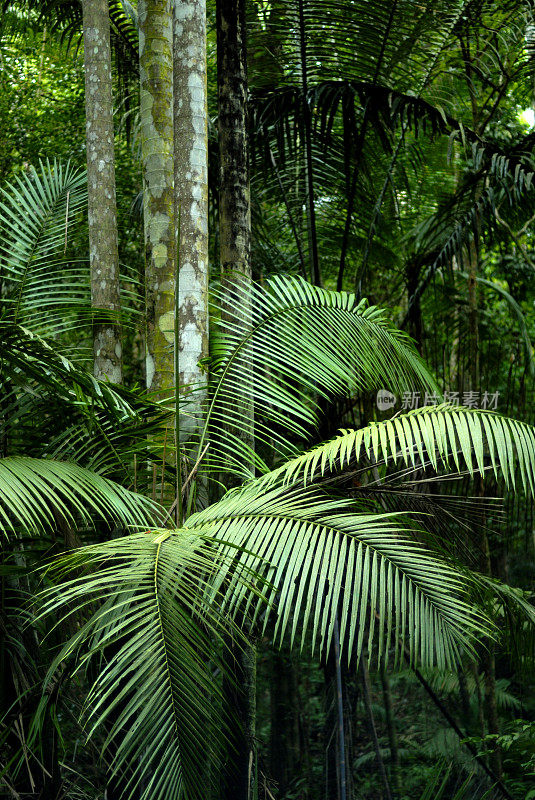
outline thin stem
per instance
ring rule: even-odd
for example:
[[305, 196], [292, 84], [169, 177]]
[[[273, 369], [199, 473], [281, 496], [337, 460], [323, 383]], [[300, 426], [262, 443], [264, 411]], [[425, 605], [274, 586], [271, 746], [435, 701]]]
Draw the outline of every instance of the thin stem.
[[299, 0], [299, 30], [301, 63], [302, 93], [306, 165], [306, 172], [309, 218], [310, 241], [312, 261], [312, 283], [317, 286], [322, 285], [319, 263], [314, 196], [314, 185], [311, 136], [312, 136], [312, 123], [308, 97], [307, 57], [305, 19], [304, 14], [304, 0]]
[[342, 681], [340, 657], [339, 625], [338, 616], [336, 616], [334, 627], [334, 645], [335, 665], [337, 696], [338, 730], [339, 748], [340, 760], [339, 758], [340, 780], [340, 800], [347, 800], [347, 788], [346, 765], [344, 723]]
[[269, 149], [271, 162], [274, 169], [286, 209], [290, 225], [297, 247], [300, 261], [302, 278], [307, 279], [307, 270], [302, 245], [288, 200], [286, 191], [285, 190], [281, 179], [279, 170], [271, 147]]
[[368, 718], [368, 722], [370, 733], [374, 746], [378, 766], [385, 792], [387, 800], [392, 800], [392, 795], [384, 763], [382, 756], [374, 718], [371, 699], [371, 688], [369, 672], [365, 654], [361, 658], [360, 665], [362, 684], [364, 702]]

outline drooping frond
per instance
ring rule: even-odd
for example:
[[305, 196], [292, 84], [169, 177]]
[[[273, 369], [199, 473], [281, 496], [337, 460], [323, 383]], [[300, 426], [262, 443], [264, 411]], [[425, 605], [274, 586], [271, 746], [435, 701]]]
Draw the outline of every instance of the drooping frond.
[[128, 400], [129, 395], [124, 390], [105, 381], [99, 381], [89, 372], [76, 366], [44, 339], [26, 328], [9, 322], [0, 322], [0, 379], [2, 383], [9, 382], [15, 384], [29, 385], [33, 381], [41, 388], [45, 387], [58, 396], [88, 411], [94, 404], [101, 405], [116, 417], [120, 419], [136, 414]]
[[72, 461], [92, 470], [140, 487], [149, 477], [145, 469], [135, 475], [135, 460], [138, 455], [141, 462], [152, 457], [162, 464], [162, 443], [152, 434], [169, 419], [169, 411], [137, 390], [130, 390], [94, 378], [91, 373], [76, 365], [55, 349], [55, 343], [50, 343], [21, 326], [0, 322], [0, 385], [2, 389], [2, 413], [0, 429], [5, 455], [23, 454]]
[[[95, 680], [85, 705], [83, 720], [90, 733], [103, 725], [107, 731], [105, 749], [113, 742], [115, 746], [109, 751], [112, 772], [120, 776], [126, 798], [134, 795], [145, 800], [176, 800], [183, 798], [203, 800], [215, 772], [208, 769], [208, 758], [216, 764], [225, 726], [220, 709], [220, 688], [216, 676], [221, 665], [217, 645], [221, 644], [222, 618], [217, 608], [202, 602], [203, 581], [213, 568], [213, 556], [208, 545], [195, 532], [183, 530], [176, 532], [148, 532], [81, 549], [61, 558], [58, 567], [60, 575], [76, 570], [76, 577], [46, 592], [43, 614], [66, 614], [82, 621], [77, 632], [62, 650], [50, 669], [48, 680], [52, 679], [57, 669], [74, 657], [81, 670], [95, 657], [99, 662]], [[104, 598], [94, 614], [87, 619], [87, 610]]]
[[495, 412], [443, 404], [419, 408], [381, 422], [373, 422], [360, 430], [344, 430], [339, 436], [293, 459], [266, 477], [267, 481], [282, 480], [287, 483], [308, 482], [327, 471], [337, 471], [363, 458], [376, 462], [412, 467], [430, 465], [434, 470], [440, 467], [484, 475], [489, 470], [498, 478], [503, 478], [507, 487], [515, 488], [518, 469], [524, 491], [535, 492], [535, 431], [533, 426], [500, 415]]
[[110, 481], [75, 464], [49, 460], [20, 457], [0, 458], [0, 530], [5, 534], [18, 532], [34, 534], [57, 527], [60, 521], [74, 527], [91, 522], [93, 516], [124, 526], [141, 526], [149, 524], [159, 518], [159, 511], [156, 505], [141, 495], [137, 495]]
[[86, 172], [55, 161], [40, 164], [40, 170], [34, 168], [24, 177], [17, 177], [13, 184], [2, 190], [0, 201], [0, 226], [2, 242], [0, 249], [0, 265], [6, 285], [2, 303], [4, 314], [15, 323], [28, 325], [37, 333], [56, 331], [65, 327], [65, 315], [73, 323], [78, 313], [87, 313], [90, 304], [88, 267], [86, 261], [71, 262], [65, 256], [71, 227], [87, 202]]
[[492, 141], [479, 140], [473, 141], [467, 151], [471, 164], [471, 168], [453, 194], [442, 201], [434, 213], [417, 225], [413, 232], [414, 242], [420, 253], [425, 254], [424, 263], [428, 264], [426, 271], [410, 302], [414, 304], [425, 292], [440, 267], [450, 268], [453, 256], [460, 258], [463, 247], [480, 235], [480, 221], [484, 218], [487, 237], [498, 225], [498, 210], [504, 206], [514, 209], [532, 209], [534, 200], [533, 192], [535, 172], [533, 156], [535, 137], [531, 132], [508, 149]]
[[[262, 575], [267, 581], [267, 605], [247, 599], [247, 589], [231, 580], [221, 605], [233, 613], [243, 605], [263, 617], [264, 631], [273, 617], [275, 639], [281, 641], [287, 633], [292, 645], [299, 641], [302, 649], [307, 631], [312, 632], [312, 648], [318, 647], [320, 655], [327, 653], [331, 644], [335, 619], [339, 616], [341, 644], [348, 658], [359, 657], [366, 646], [371, 655], [373, 645], [378, 661], [388, 660], [388, 648], [393, 645], [398, 660], [406, 648], [412, 660], [430, 664], [453, 664], [462, 648], [470, 649], [478, 630], [487, 629], [487, 622], [470, 604], [466, 591], [467, 577], [418, 543], [396, 514], [384, 512], [348, 501], [333, 500], [313, 489], [258, 491], [258, 483], [229, 493], [217, 504], [189, 518], [185, 527], [201, 530], [215, 538], [227, 559], [234, 553], [241, 570]], [[212, 598], [220, 596], [222, 583], [228, 579], [228, 560], [212, 579]]]
[[68, 668], [72, 656], [82, 669], [94, 656], [102, 660], [86, 706], [85, 719], [89, 732], [104, 725], [114, 769], [129, 794], [143, 777], [142, 798], [205, 797], [205, 754], [216, 755], [224, 723], [218, 710], [220, 689], [215, 678], [221, 650], [216, 645], [224, 628], [236, 637], [234, 622], [262, 625], [279, 642], [286, 634], [293, 645], [303, 646], [306, 630], [312, 631], [312, 644], [323, 655], [330, 647], [335, 619], [339, 618], [342, 649], [347, 657], [359, 657], [367, 647], [384, 664], [393, 646], [398, 660], [404, 655], [424, 665], [451, 666], [464, 650], [470, 651], [480, 635], [490, 633], [491, 623], [470, 601], [470, 578], [412, 538], [411, 531], [391, 514], [377, 513], [372, 506], [332, 498], [312, 489], [263, 491], [257, 483], [227, 494], [220, 502], [190, 517], [182, 529], [148, 532], [77, 550], [61, 559], [58, 569], [62, 583], [47, 592], [44, 611], [56, 616], [63, 607], [82, 621], [75, 635], [58, 656], [50, 672], [49, 681], [61, 664]]
[[478, 575], [478, 582], [481, 586], [484, 598], [491, 598], [494, 605], [494, 613], [497, 619], [503, 622], [502, 634], [505, 646], [515, 664], [522, 671], [532, 670], [535, 663], [535, 609], [533, 592], [523, 590], [486, 575]]
[[[233, 289], [215, 295], [220, 304], [250, 310], [250, 315], [223, 326], [213, 325], [211, 385], [202, 447], [210, 431], [210, 460], [212, 468], [224, 469], [249, 477], [248, 464], [253, 462], [260, 471], [267, 470], [261, 453], [251, 454], [244, 443], [242, 432], [249, 429], [260, 447], [278, 457], [297, 452], [296, 442], [307, 442], [320, 423], [322, 402], [348, 396], [359, 391], [388, 387], [397, 392], [420, 386], [424, 391], [437, 391], [435, 383], [409, 338], [390, 323], [383, 311], [360, 302], [351, 294], [324, 290], [313, 286], [300, 279], [276, 277], [262, 287], [254, 285], [247, 289], [240, 281]], [[251, 419], [251, 400], [254, 407], [254, 431]]]
[[[118, 57], [119, 69], [127, 69], [135, 75], [138, 65], [138, 53], [137, 38], [138, 28], [136, 6], [127, 0], [110, 0], [109, 7], [111, 44]], [[82, 4], [77, 0], [29, 0], [28, 4], [40, 13], [38, 19], [41, 24], [49, 24], [52, 31], [60, 36], [60, 41], [66, 43], [68, 47], [80, 47], [82, 35]]]
[[[70, 249], [73, 227], [78, 233], [87, 202], [87, 178], [85, 170], [76, 169], [69, 164], [47, 161], [0, 190], [0, 268], [3, 278], [3, 293], [0, 302], [2, 320], [26, 326], [39, 335], [56, 337], [60, 334], [76, 330], [76, 349], [82, 353], [90, 349], [92, 323], [99, 317], [104, 321], [109, 320], [111, 312], [91, 307], [89, 259], [83, 250], [81, 258], [72, 256]], [[137, 281], [130, 277], [129, 284], [135, 288], [122, 292], [123, 306], [121, 322], [127, 324], [132, 313], [136, 313], [130, 300], [137, 298]], [[72, 335], [68, 341], [72, 348]]]

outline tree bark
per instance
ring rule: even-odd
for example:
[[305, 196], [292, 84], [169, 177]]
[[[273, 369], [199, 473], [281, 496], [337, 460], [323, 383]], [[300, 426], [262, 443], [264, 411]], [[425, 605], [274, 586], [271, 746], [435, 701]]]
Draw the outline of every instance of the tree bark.
[[88, 189], [88, 218], [92, 308], [96, 311], [93, 327], [94, 375], [117, 384], [122, 382], [122, 364], [118, 246], [116, 204], [110, 32], [107, 0], [83, 0], [83, 26], [85, 81], [86, 139]]
[[207, 375], [200, 360], [208, 356], [208, 194], [207, 127], [206, 50], [206, 0], [182, 0], [174, 5], [174, 50], [173, 65], [175, 86], [174, 107], [175, 192], [176, 221], [179, 245], [179, 271], [177, 301], [178, 310], [177, 333], [178, 343], [177, 383], [182, 393], [193, 387], [199, 390], [191, 395], [187, 418], [188, 430], [182, 428], [181, 437], [188, 438], [202, 422], [202, 401], [206, 393]]
[[364, 703], [366, 708], [368, 727], [374, 748], [379, 772], [387, 800], [392, 800], [392, 795], [382, 755], [373, 713], [370, 676], [367, 664], [367, 656], [363, 654], [360, 663]]
[[243, 0], [217, 0], [217, 40], [218, 124], [220, 176], [219, 211], [220, 259], [223, 279], [232, 279], [237, 272], [251, 279], [250, 242], [251, 238], [249, 173], [247, 131], [247, 85], [245, 23], [245, 10]]
[[298, 694], [297, 678], [295, 666], [286, 652], [282, 652], [274, 648], [271, 655], [270, 686], [270, 729], [269, 752], [269, 776], [276, 784], [278, 795], [282, 797], [289, 791], [291, 779], [295, 778], [301, 755], [300, 749], [299, 723], [296, 712], [296, 701]]
[[[249, 288], [252, 278], [251, 249], [251, 226], [249, 160], [247, 132], [247, 76], [245, 22], [245, 5], [243, 0], [217, 0], [217, 67], [218, 101], [219, 175], [219, 232], [221, 281], [229, 299], [222, 311], [222, 320], [228, 322], [250, 323], [252, 310], [240, 290]], [[230, 427], [229, 433], [243, 442], [250, 451], [254, 450], [254, 410], [251, 396], [252, 367], [241, 374], [239, 385], [234, 387], [244, 425]], [[228, 484], [228, 475], [222, 479]], [[254, 474], [253, 464], [250, 472]]]
[[228, 675], [223, 682], [223, 691], [226, 710], [230, 724], [227, 758], [223, 768], [221, 794], [221, 800], [252, 800], [255, 781], [255, 750], [254, 739], [256, 712], [256, 648], [243, 642], [232, 645], [226, 660]]
[[[218, 0], [216, 5], [219, 161], [220, 165], [219, 222], [221, 279], [230, 299], [234, 296], [234, 291], [249, 287], [252, 279], [251, 254], [251, 225], [247, 122], [247, 80], [245, 22], [245, 5], [243, 0]], [[240, 730], [236, 735], [234, 751], [230, 753], [223, 777], [223, 800], [249, 800], [256, 780], [255, 768], [256, 649], [253, 644], [244, 645], [236, 650], [234, 663], [226, 665], [234, 672], [235, 688], [225, 692], [225, 703], [235, 709]], [[252, 364], [250, 369], [246, 366], [234, 388], [243, 423], [238, 431], [234, 425], [228, 432], [243, 441], [252, 453], [254, 446], [254, 410], [251, 396]], [[229, 302], [222, 309], [222, 320], [231, 323], [238, 321], [247, 323], [251, 318], [251, 308], [243, 294], [239, 294], [239, 302]], [[223, 476], [224, 484], [233, 485], [232, 476]], [[250, 463], [250, 471], [254, 475], [254, 464]]]
[[146, 386], [163, 398], [168, 396], [174, 385], [174, 340], [176, 257], [174, 209], [173, 125], [173, 36], [171, 0], [140, 0], [138, 4], [140, 71], [140, 126], [143, 184], [144, 233], [145, 239], [146, 323]]

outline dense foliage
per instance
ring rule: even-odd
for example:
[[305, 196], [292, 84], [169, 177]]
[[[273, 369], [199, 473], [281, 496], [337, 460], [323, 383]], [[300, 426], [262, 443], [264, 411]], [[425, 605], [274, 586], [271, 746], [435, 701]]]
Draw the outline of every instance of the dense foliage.
[[[145, 390], [147, 326], [138, 49], [140, 3], [110, 1], [120, 288], [123, 385], [92, 377], [93, 331], [113, 317], [92, 305], [88, 230], [82, 3], [75, 0], [5, 2], [0, 19], [0, 472], [1, 600], [0, 795], [15, 798], [229, 798], [224, 776], [243, 727], [256, 724], [247, 791], [235, 799], [535, 798], [535, 448], [534, 409], [535, 261], [532, 254], [535, 213], [535, 8], [530, 0], [248, 0], [236, 3], [246, 27], [248, 168], [253, 281], [221, 274], [219, 113], [216, 3], [207, 6], [210, 354], [202, 360], [203, 386], [179, 386], [164, 400]], [[257, 704], [246, 713], [236, 701], [245, 685]], [[180, 368], [175, 326], [167, 341]]]

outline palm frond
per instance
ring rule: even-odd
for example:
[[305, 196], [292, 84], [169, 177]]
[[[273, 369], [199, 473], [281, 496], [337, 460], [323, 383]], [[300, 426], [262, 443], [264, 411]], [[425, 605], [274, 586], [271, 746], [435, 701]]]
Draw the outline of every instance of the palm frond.
[[503, 626], [504, 643], [514, 662], [523, 672], [532, 669], [535, 662], [535, 606], [533, 602], [533, 593], [504, 583], [495, 578], [480, 574], [478, 581], [482, 589], [482, 594], [484, 599], [492, 598], [494, 606], [494, 615]]
[[480, 635], [490, 633], [491, 623], [470, 601], [468, 576], [412, 539], [410, 530], [390, 514], [378, 513], [368, 506], [331, 498], [313, 489], [259, 491], [259, 483], [228, 493], [220, 502], [190, 517], [181, 530], [151, 531], [80, 549], [62, 558], [56, 567], [61, 583], [45, 593], [43, 612], [57, 617], [62, 608], [83, 622], [52, 665], [47, 681], [72, 660], [83, 670], [96, 657], [99, 665], [84, 717], [90, 733], [103, 725], [107, 731], [106, 747], [112, 743], [112, 770], [121, 777], [128, 796], [142, 781], [142, 798], [205, 797], [205, 754], [216, 755], [224, 726], [219, 709], [220, 689], [214, 671], [220, 667], [221, 633], [235, 620], [248, 628], [257, 621], [279, 641], [287, 634], [292, 644], [303, 646], [306, 630], [311, 628], [313, 645], [324, 655], [330, 646], [335, 617], [340, 619], [341, 642], [347, 657], [358, 657], [374, 645], [379, 662], [387, 661], [391, 644], [399, 657], [409, 651], [411, 661], [446, 667], [472, 648]]
[[[257, 483], [229, 493], [220, 502], [190, 517], [186, 523], [188, 529], [199, 529], [221, 543], [223, 554], [229, 558], [234, 551], [241, 568], [265, 577], [267, 605], [262, 600], [255, 604], [247, 596], [246, 588], [231, 580], [221, 603], [233, 615], [243, 607], [264, 617], [264, 631], [274, 614], [274, 639], [281, 641], [287, 633], [293, 646], [298, 640], [302, 649], [308, 627], [312, 633], [312, 649], [318, 646], [320, 657], [329, 651], [335, 618], [339, 615], [341, 645], [348, 659], [360, 656], [366, 646], [371, 654], [373, 644], [378, 661], [388, 660], [389, 645], [394, 647], [397, 661], [407, 647], [411, 657], [424, 663], [453, 664], [463, 648], [470, 649], [478, 630], [488, 629], [488, 623], [470, 603], [466, 592], [467, 576], [411, 538], [411, 529], [403, 525], [400, 515], [382, 512], [350, 501], [334, 500], [314, 489], [259, 491]], [[226, 561], [212, 578], [212, 599], [220, 596], [223, 582], [229, 578]]]
[[77, 314], [83, 313], [87, 316], [90, 303], [88, 265], [83, 261], [71, 261], [61, 254], [66, 253], [68, 237], [73, 224], [87, 203], [86, 172], [55, 161], [40, 164], [39, 170], [33, 168], [23, 177], [17, 177], [14, 183], [2, 190], [0, 204], [0, 224], [2, 239], [0, 251], [0, 266], [6, 283], [2, 306], [13, 322], [27, 325], [38, 333], [56, 331], [65, 327], [65, 314], [73, 325]]
[[8, 381], [15, 385], [20, 384], [28, 386], [35, 382], [41, 389], [45, 388], [58, 397], [63, 397], [69, 403], [89, 412], [95, 405], [100, 405], [116, 418], [123, 419], [136, 414], [129, 401], [130, 396], [128, 392], [107, 382], [98, 380], [89, 372], [76, 366], [45, 339], [24, 327], [7, 322], [0, 322], [0, 378], [3, 384]]
[[[3, 278], [3, 293], [0, 302], [0, 310], [5, 321], [27, 326], [35, 333], [44, 336], [55, 336], [76, 330], [77, 350], [90, 350], [92, 324], [98, 317], [105, 321], [110, 319], [110, 311], [91, 308], [89, 258], [71, 257], [70, 245], [73, 229], [78, 232], [84, 219], [87, 201], [87, 180], [86, 171], [55, 161], [51, 163], [47, 161], [0, 190], [0, 268]], [[130, 277], [129, 284], [132, 288], [121, 292], [123, 303], [121, 324], [128, 325], [139, 293], [138, 281]]]
[[159, 518], [159, 508], [142, 495], [137, 495], [110, 481], [75, 464], [49, 460], [19, 457], [0, 458], [0, 530], [6, 535], [14, 532], [31, 533], [40, 533], [44, 530], [57, 527], [60, 521], [74, 527], [89, 523], [95, 515], [108, 521], [124, 526], [145, 526]]
[[[196, 532], [183, 530], [175, 533], [157, 531], [134, 535], [100, 545], [83, 548], [63, 557], [55, 567], [61, 577], [75, 570], [78, 576], [44, 593], [42, 615], [72, 614], [83, 623], [52, 664], [47, 682], [74, 657], [77, 671], [86, 668], [96, 658], [98, 671], [82, 715], [89, 734], [102, 725], [107, 732], [104, 748], [116, 743], [111, 750], [111, 772], [120, 777], [126, 798], [135, 795], [147, 800], [166, 800], [183, 797], [204, 799], [214, 772], [209, 773], [207, 758], [216, 763], [225, 725], [220, 708], [220, 686], [215, 675], [222, 666], [217, 649], [222, 647], [223, 620], [217, 607], [203, 603], [202, 590], [206, 576], [214, 568], [211, 549]], [[100, 601], [99, 609], [87, 620], [87, 610]]]
[[465, 470], [471, 475], [478, 473], [483, 476], [490, 470], [496, 478], [503, 478], [507, 487], [515, 488], [518, 470], [523, 490], [533, 494], [535, 490], [535, 432], [533, 426], [500, 415], [495, 412], [443, 404], [419, 408], [381, 422], [372, 422], [366, 427], [359, 430], [345, 430], [338, 436], [283, 465], [265, 478], [268, 482], [282, 479], [285, 483], [300, 481], [307, 483], [316, 476], [325, 474], [327, 470], [337, 471], [365, 457], [375, 462], [413, 467], [429, 465], [434, 469], [441, 467], [456, 471]]
[[[221, 306], [251, 309], [250, 318], [213, 326], [210, 393], [202, 444], [210, 431], [210, 466], [250, 477], [248, 464], [253, 463], [260, 472], [268, 469], [260, 453], [252, 454], [244, 443], [242, 431], [247, 430], [256, 438], [257, 446], [279, 458], [299, 451], [296, 442], [306, 442], [318, 427], [321, 419], [321, 404], [328, 400], [387, 386], [398, 392], [417, 386], [425, 390], [437, 391], [435, 382], [408, 337], [393, 326], [381, 310], [356, 299], [352, 294], [324, 290], [313, 286], [298, 278], [276, 277], [261, 286], [244, 287], [240, 281], [234, 289], [215, 294]], [[242, 376], [250, 374], [252, 378], [246, 384]], [[251, 400], [254, 406], [254, 424], [251, 418]]]

